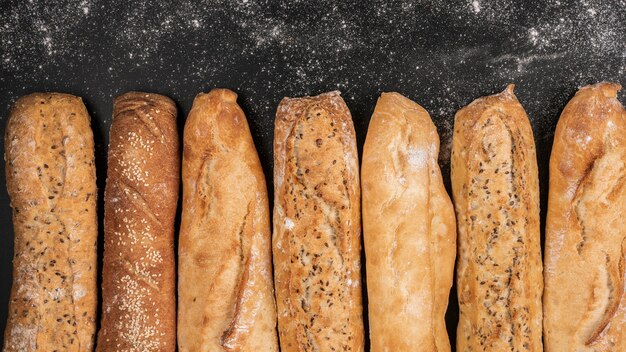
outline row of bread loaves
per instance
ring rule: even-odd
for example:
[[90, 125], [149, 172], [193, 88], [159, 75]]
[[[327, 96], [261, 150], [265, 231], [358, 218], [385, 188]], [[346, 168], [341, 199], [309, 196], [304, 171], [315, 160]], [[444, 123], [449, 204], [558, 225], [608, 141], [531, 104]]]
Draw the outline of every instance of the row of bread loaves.
[[[626, 113], [616, 97], [620, 85], [601, 83], [582, 88], [565, 108], [557, 126], [551, 159], [544, 267], [541, 255], [537, 161], [530, 121], [510, 86], [502, 93], [478, 99], [456, 113], [451, 156], [452, 202], [446, 191], [438, 164], [439, 136], [426, 110], [398, 93], [383, 93], [377, 102], [364, 145], [361, 172], [351, 114], [337, 91], [304, 98], [285, 98], [277, 109], [274, 138], [274, 203], [272, 236], [265, 178], [244, 114], [230, 90], [218, 89], [197, 96], [185, 124], [181, 162], [174, 101], [158, 94], [129, 92], [114, 100], [105, 193], [104, 254], [102, 273], [102, 320], [96, 340], [97, 288], [97, 224], [94, 143], [87, 112], [79, 97], [56, 93], [39, 93], [20, 98], [12, 108], [5, 136], [7, 186], [11, 200], [15, 237], [12, 290], [3, 351], [93, 351], [147, 351], [279, 351], [363, 351], [365, 347], [361, 277], [361, 223], [365, 250], [370, 351], [451, 351], [445, 317], [455, 266], [460, 313], [456, 342], [456, 351], [626, 351], [626, 231], [621, 218], [626, 210]], [[181, 179], [183, 192], [176, 275], [175, 220]]]

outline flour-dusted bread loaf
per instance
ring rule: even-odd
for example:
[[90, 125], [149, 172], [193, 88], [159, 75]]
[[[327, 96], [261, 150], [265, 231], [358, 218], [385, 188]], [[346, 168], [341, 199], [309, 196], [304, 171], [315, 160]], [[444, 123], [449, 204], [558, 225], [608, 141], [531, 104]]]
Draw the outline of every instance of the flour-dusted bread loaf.
[[7, 187], [13, 210], [14, 244], [13, 279], [3, 351], [91, 351], [94, 343], [97, 306], [97, 238], [96, 187], [93, 136], [87, 111], [80, 98], [71, 95], [55, 93], [37, 93], [20, 98], [10, 111], [5, 138], [5, 152]]
[[438, 163], [439, 139], [436, 128], [426, 110], [417, 104], [397, 93], [383, 93], [377, 102], [369, 127], [364, 147], [361, 173], [363, 221], [363, 230], [366, 258], [367, 288], [369, 305], [368, 314], [372, 352], [397, 351], [451, 351], [444, 318], [453, 278], [456, 249], [456, 226], [453, 206], [444, 187]]
[[626, 232], [626, 186], [626, 112], [616, 97], [620, 85], [606, 82], [581, 88], [564, 110], [557, 125], [550, 163], [549, 197], [546, 230], [546, 237], [544, 309], [544, 338], [546, 351], [626, 351]]
[[103, 308], [101, 329], [98, 334], [97, 351], [175, 351], [176, 338], [175, 266], [174, 247], [174, 221], [177, 205], [179, 185], [179, 145], [176, 124], [176, 107], [172, 100], [161, 95], [136, 92], [130, 92], [117, 97], [114, 102], [108, 157], [108, 172], [105, 192], [104, 247], [102, 291]]
[[460, 307], [460, 318], [457, 333], [457, 351], [542, 351], [542, 310], [541, 301], [543, 286], [540, 240], [538, 171], [533, 136], [529, 119], [513, 92], [512, 84], [502, 93], [478, 99], [459, 111], [455, 117], [451, 163], [453, 195], [457, 217], [458, 237], [457, 288]]
[[201, 93], [195, 99], [185, 125], [183, 156], [183, 209], [179, 245], [179, 269], [178, 344], [180, 352], [247, 351], [278, 351], [276, 324], [276, 309], [273, 289], [271, 259], [271, 237], [268, 198], [265, 179], [244, 113], [236, 102], [237, 94], [227, 89], [215, 89], [207, 94]]
[[275, 195], [273, 247], [280, 344], [282, 352], [301, 351], [364, 351], [360, 267], [360, 192], [357, 147], [350, 112], [338, 92], [330, 92], [315, 97], [285, 98], [278, 107], [275, 125], [274, 146], [274, 179]]

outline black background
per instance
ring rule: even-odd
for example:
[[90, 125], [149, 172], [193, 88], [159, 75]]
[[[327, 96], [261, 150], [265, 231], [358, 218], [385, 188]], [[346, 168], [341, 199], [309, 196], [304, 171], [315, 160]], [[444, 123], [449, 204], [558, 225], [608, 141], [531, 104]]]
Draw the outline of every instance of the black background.
[[[398, 91], [427, 108], [438, 128], [442, 147], [440, 163], [449, 188], [449, 150], [454, 112], [477, 97], [503, 90], [508, 82], [516, 83], [516, 93], [531, 118], [536, 141], [542, 196], [542, 220], [545, 216], [548, 162], [554, 127], [564, 106], [580, 86], [607, 79], [626, 84], [626, 0], [542, 1], [485, 0], [456, 1], [429, 0], [413, 1], [235, 1], [215, 0], [166, 2], [113, 0], [66, 0], [54, 1], [0, 0], [0, 133], [4, 133], [10, 106], [19, 96], [38, 91], [61, 91], [81, 96], [91, 114], [95, 140], [100, 214], [106, 174], [106, 152], [113, 97], [126, 91], [139, 90], [164, 94], [178, 102], [180, 131], [196, 93], [220, 86], [235, 90], [246, 113], [268, 181], [272, 185], [272, 143], [274, 111], [282, 96], [310, 95], [338, 88], [352, 111], [360, 152], [370, 116], [381, 91]], [[13, 245], [11, 211], [5, 186], [0, 189], [0, 331], [4, 331], [9, 299]], [[458, 308], [453, 290], [447, 319], [450, 337], [454, 341]], [[5, 184], [4, 165], [0, 173], [1, 184]]]

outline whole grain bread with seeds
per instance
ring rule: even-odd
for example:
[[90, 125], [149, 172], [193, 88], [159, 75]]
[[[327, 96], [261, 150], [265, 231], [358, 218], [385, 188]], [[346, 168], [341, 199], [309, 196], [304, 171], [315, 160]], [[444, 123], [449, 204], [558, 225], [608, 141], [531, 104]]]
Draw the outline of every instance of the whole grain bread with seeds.
[[543, 286], [539, 220], [539, 195], [537, 161], [532, 131], [529, 119], [513, 92], [514, 85], [510, 85], [502, 93], [477, 99], [459, 111], [455, 117], [451, 159], [452, 185], [458, 230], [457, 285], [460, 313], [457, 335], [457, 351], [542, 351], [542, 308], [541, 301]]
[[107, 182], [105, 192], [105, 228], [102, 291], [102, 326], [98, 334], [97, 351], [175, 351], [176, 342], [175, 260], [174, 253], [174, 220], [177, 204], [179, 185], [179, 145], [176, 124], [176, 107], [172, 100], [161, 95], [135, 92], [129, 92], [115, 99], [109, 145]]
[[338, 92], [329, 92], [315, 97], [285, 98], [279, 105], [276, 116], [274, 142], [274, 185], [275, 189], [273, 246], [279, 335], [281, 351], [344, 351], [359, 352], [364, 350], [360, 253], [360, 192], [358, 158], [354, 128], [349, 110]]
[[13, 279], [3, 351], [88, 351], [93, 349], [96, 325], [97, 299], [97, 236], [96, 191], [93, 136], [87, 111], [80, 98], [72, 95], [55, 93], [37, 93], [19, 98], [11, 110], [5, 136], [5, 152], [7, 187], [13, 210], [14, 244]]

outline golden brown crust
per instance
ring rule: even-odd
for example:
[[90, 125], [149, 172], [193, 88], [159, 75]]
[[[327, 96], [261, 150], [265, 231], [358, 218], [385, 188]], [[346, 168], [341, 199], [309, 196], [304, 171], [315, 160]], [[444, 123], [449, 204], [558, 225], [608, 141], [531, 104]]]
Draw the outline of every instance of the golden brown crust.
[[444, 187], [438, 163], [439, 139], [436, 128], [426, 110], [417, 104], [397, 93], [383, 93], [379, 99], [370, 122], [364, 149], [361, 174], [364, 241], [365, 245], [368, 298], [370, 303], [368, 312], [372, 352], [393, 351], [451, 351], [444, 319], [453, 278], [456, 249], [456, 227], [453, 206]]
[[624, 286], [626, 251], [626, 227], [623, 219], [626, 209], [626, 112], [615, 96], [621, 87], [617, 84], [604, 82], [581, 88], [567, 105], [561, 115], [556, 129], [550, 164], [550, 185], [546, 232], [545, 286], [544, 297], [544, 322], [546, 351], [626, 351], [626, 291]]
[[276, 312], [272, 282], [269, 208], [265, 179], [244, 113], [236, 102], [237, 94], [227, 89], [215, 89], [206, 94], [201, 93], [195, 99], [185, 125], [183, 159], [183, 210], [179, 244], [179, 306], [178, 343], [180, 351], [278, 351], [276, 327]]
[[459, 250], [457, 268], [457, 286], [460, 309], [460, 318], [457, 333], [457, 351], [542, 351], [541, 299], [543, 286], [540, 243], [538, 174], [533, 136], [528, 117], [513, 93], [513, 84], [502, 93], [478, 99], [459, 111], [455, 117], [451, 164], [453, 194], [457, 217]]
[[174, 247], [174, 220], [177, 204], [179, 184], [179, 148], [176, 124], [176, 107], [172, 100], [161, 95], [136, 92], [128, 92], [114, 100], [108, 159], [108, 174], [105, 192], [105, 241], [102, 284], [103, 306], [102, 324], [98, 336], [97, 351], [174, 351], [176, 338], [175, 268]]
[[360, 196], [357, 147], [350, 112], [337, 91], [313, 97], [283, 99], [277, 110], [274, 141], [274, 177], [275, 197], [273, 246], [280, 343], [282, 351], [349, 351], [358, 352], [363, 350], [363, 331], [360, 268]]
[[93, 348], [98, 294], [96, 285], [97, 265], [96, 242], [97, 238], [96, 191], [93, 136], [87, 111], [79, 97], [56, 93], [36, 93], [20, 98], [15, 104], [10, 114], [5, 137], [5, 152], [7, 187], [13, 210], [14, 238], [13, 282], [3, 351], [85, 351]]

